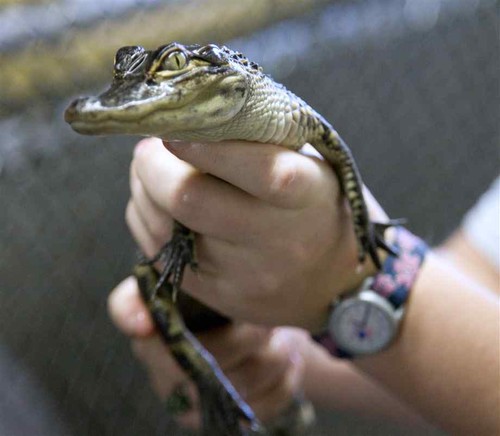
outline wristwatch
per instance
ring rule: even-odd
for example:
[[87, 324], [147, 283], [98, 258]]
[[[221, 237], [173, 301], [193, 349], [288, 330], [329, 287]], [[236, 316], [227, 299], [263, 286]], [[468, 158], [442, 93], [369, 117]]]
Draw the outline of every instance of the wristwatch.
[[428, 246], [420, 239], [402, 227], [396, 227], [393, 247], [398, 256], [389, 255], [385, 261], [381, 269], [375, 276], [367, 278], [358, 289], [335, 300], [332, 304], [326, 331], [313, 338], [326, 348], [332, 355], [343, 358], [353, 358], [357, 356], [374, 354], [388, 347], [396, 337], [405, 311], [405, 306], [409, 293], [428, 250]]

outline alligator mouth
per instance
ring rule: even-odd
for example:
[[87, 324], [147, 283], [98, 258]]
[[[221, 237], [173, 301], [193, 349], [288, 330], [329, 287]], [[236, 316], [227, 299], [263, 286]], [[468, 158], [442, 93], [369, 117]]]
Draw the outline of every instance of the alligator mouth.
[[[78, 123], [85, 123], [94, 124], [109, 120], [122, 121], [126, 122], [136, 120], [142, 117], [137, 110], [142, 104], [135, 102], [119, 106], [103, 106], [98, 97], [80, 97], [71, 102], [65, 111], [64, 116], [65, 121], [72, 125]], [[143, 116], [147, 116], [148, 110]]]
[[[64, 116], [65, 121], [78, 133], [94, 135], [117, 133], [134, 133], [141, 134], [141, 127], [147, 124], [144, 120], [156, 113], [162, 112], [175, 111], [181, 109], [197, 97], [197, 93], [193, 93], [193, 95], [183, 99], [182, 103], [166, 96], [159, 96], [155, 98], [142, 101], [131, 102], [117, 106], [106, 106], [102, 104], [98, 97], [82, 97], [75, 100], [71, 103], [65, 111]], [[150, 129], [152, 126], [146, 126]]]
[[87, 112], [82, 112], [75, 108], [72, 103], [65, 112], [64, 116], [65, 121], [69, 123], [72, 129], [81, 134], [92, 135], [119, 134], [126, 134], [149, 135], [153, 134], [154, 126], [149, 125], [145, 120], [156, 112], [160, 112], [161, 109], [150, 110], [140, 114], [136, 111], [128, 117], [123, 116], [122, 112], [114, 110]]
[[[78, 133], [94, 135], [117, 133], [124, 133], [141, 134], [141, 125], [148, 124], [143, 121], [161, 111], [166, 114], [170, 111], [177, 111], [190, 104], [206, 92], [206, 88], [202, 86], [195, 90], [183, 94], [175, 89], [180, 83], [190, 79], [195, 81], [199, 76], [215, 73], [208, 70], [187, 73], [172, 80], [172, 88], [158, 95], [114, 105], [106, 105], [102, 98], [109, 90], [97, 97], [81, 97], [72, 101], [65, 111], [64, 116], [65, 121]], [[232, 74], [227, 70], [222, 71], [219, 67], [218, 71], [222, 78]], [[214, 86], [213, 82], [208, 86]]]
[[152, 136], [146, 133], [141, 130], [141, 125], [136, 123], [127, 123], [122, 121], [110, 120], [89, 123], [88, 122], [76, 121], [70, 123], [72, 129], [79, 134], [98, 136], [113, 134]]

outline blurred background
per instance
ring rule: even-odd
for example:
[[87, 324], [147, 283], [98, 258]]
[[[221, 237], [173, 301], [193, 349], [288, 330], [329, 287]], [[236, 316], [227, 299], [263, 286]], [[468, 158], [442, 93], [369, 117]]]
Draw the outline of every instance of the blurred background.
[[[79, 137], [64, 124], [61, 112], [74, 95], [101, 90], [110, 79], [114, 53], [120, 46], [141, 44], [151, 48], [174, 40], [185, 43], [225, 43], [247, 55], [328, 118], [351, 146], [366, 183], [392, 217], [407, 216], [411, 229], [433, 243], [439, 243], [458, 225], [463, 214], [496, 177], [499, 167], [499, 53], [497, 0], [209, 0], [203, 1], [111, 0], [0, 0], [0, 391], [0, 436], [180, 435], [151, 391], [146, 376], [131, 354], [127, 341], [114, 329], [106, 315], [106, 294], [128, 273], [135, 259], [135, 248], [124, 223], [124, 210], [128, 196], [128, 167], [136, 138], [103, 138]], [[341, 413], [322, 414], [315, 435], [409, 435], [419, 433], [405, 427]]]

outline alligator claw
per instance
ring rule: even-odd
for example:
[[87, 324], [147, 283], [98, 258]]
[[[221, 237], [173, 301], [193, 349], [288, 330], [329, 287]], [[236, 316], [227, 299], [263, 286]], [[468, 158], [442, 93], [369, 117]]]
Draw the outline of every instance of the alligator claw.
[[[376, 222], [370, 222], [369, 228], [368, 237], [362, 239], [361, 244], [362, 246], [370, 256], [373, 262], [378, 269], [381, 269], [382, 265], [377, 248], [381, 248], [392, 256], [398, 257], [399, 251], [394, 247], [390, 245], [385, 241], [384, 234], [387, 229], [394, 226], [399, 226], [407, 222], [405, 218], [401, 218], [399, 219], [391, 219], [384, 223]], [[363, 254], [360, 260], [364, 260], [364, 252]]]
[[152, 266], [159, 261], [164, 263], [162, 271], [159, 277], [153, 292], [153, 296], [157, 295], [158, 291], [164, 283], [172, 279], [172, 293], [174, 302], [179, 291], [186, 265], [190, 265], [192, 269], [197, 269], [197, 264], [194, 253], [194, 233], [183, 225], [175, 221], [173, 233], [172, 237], [153, 258], [144, 260], [141, 264]]

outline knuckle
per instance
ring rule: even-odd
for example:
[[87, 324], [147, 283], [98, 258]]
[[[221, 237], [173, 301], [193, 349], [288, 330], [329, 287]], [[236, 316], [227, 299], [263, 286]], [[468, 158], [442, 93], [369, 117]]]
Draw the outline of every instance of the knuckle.
[[199, 178], [196, 176], [191, 176], [178, 182], [176, 185], [172, 187], [169, 197], [170, 212], [173, 217], [182, 223], [187, 224], [193, 216], [199, 211], [200, 205], [203, 200], [203, 196], [199, 186]]
[[301, 202], [304, 180], [304, 172], [299, 159], [291, 153], [287, 153], [278, 157], [275, 161], [272, 166], [268, 188], [268, 194], [269, 200], [273, 203], [283, 206], [293, 207]]

